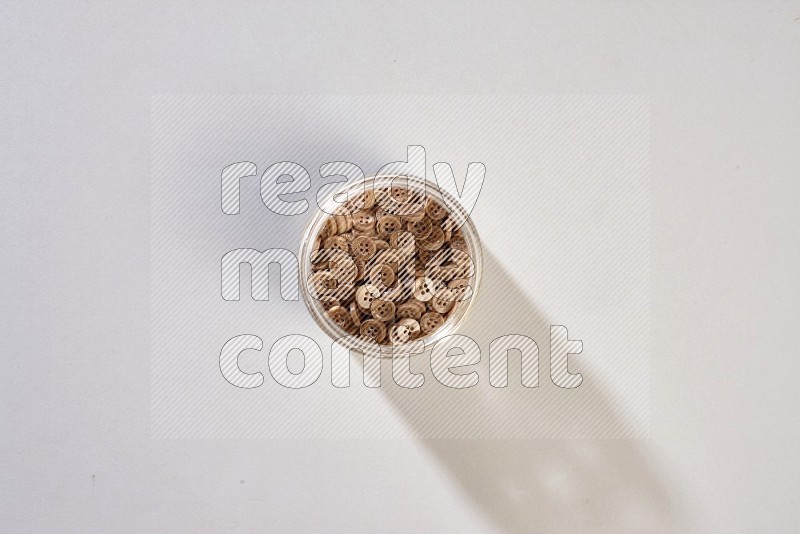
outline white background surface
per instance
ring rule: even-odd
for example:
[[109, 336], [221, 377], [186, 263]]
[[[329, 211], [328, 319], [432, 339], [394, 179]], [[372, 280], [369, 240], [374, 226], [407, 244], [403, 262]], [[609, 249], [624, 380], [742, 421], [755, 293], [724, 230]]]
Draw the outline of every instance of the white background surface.
[[[311, 3], [213, 5], [118, 5], [112, 9], [79, 4], [5, 4], [0, 10], [3, 185], [2, 346], [6, 372], [2, 388], [0, 517], [7, 532], [397, 531], [790, 532], [799, 530], [797, 375], [798, 225], [794, 204], [800, 195], [800, 66], [800, 3], [594, 3], [514, 4]], [[152, 93], [273, 93], [648, 94], [652, 103], [651, 439], [631, 441], [427, 441], [420, 440], [154, 441], [149, 439], [149, 105]]]
[[[154, 99], [152, 144], [151, 269], [152, 436], [158, 438], [405, 438], [640, 438], [648, 436], [649, 399], [650, 198], [648, 98], [630, 96], [481, 97], [477, 96], [301, 96], [233, 97], [164, 96]], [[415, 356], [412, 371], [423, 374], [424, 386], [414, 391], [391, 390], [391, 361], [384, 361], [385, 377], [380, 389], [365, 388], [361, 360], [355, 357], [350, 370], [352, 387], [343, 391], [331, 385], [331, 339], [316, 325], [302, 300], [284, 301], [274, 269], [269, 302], [250, 299], [250, 267], [242, 269], [239, 301], [224, 301], [220, 294], [220, 257], [245, 246], [262, 251], [281, 247], [298, 256], [305, 225], [318, 211], [316, 198], [325, 181], [317, 171], [326, 161], [355, 161], [369, 175], [397, 160], [406, 161], [409, 142], [426, 148], [424, 170], [404, 170], [444, 185], [441, 167], [436, 178], [432, 166], [446, 160], [463, 183], [468, 163], [480, 160], [487, 172], [471, 217], [481, 236], [484, 262], [479, 293], [458, 333], [475, 341], [484, 355], [472, 369], [479, 377], [479, 386], [462, 390], [441, 387], [431, 374], [430, 354]], [[276, 340], [298, 333], [318, 342], [325, 373], [304, 392], [278, 387], [266, 363]], [[528, 336], [539, 344], [539, 388], [521, 388], [517, 355], [509, 362], [511, 387], [501, 390], [489, 385], [489, 347], [493, 340], [511, 334]], [[273, 162], [295, 161], [309, 171], [309, 191], [286, 197], [309, 202], [307, 212], [283, 217], [266, 208], [260, 194], [260, 177]], [[581, 387], [567, 392], [550, 381], [550, 325], [563, 325], [586, 346], [571, 362], [570, 371], [587, 374]], [[256, 390], [237, 389], [220, 377], [220, 349], [229, 339], [244, 333], [258, 336], [264, 348], [242, 353], [238, 363], [246, 373], [262, 373], [267, 382]], [[258, 168], [253, 177], [240, 179], [240, 214], [226, 215], [220, 208], [220, 170], [237, 161], [251, 161]]]

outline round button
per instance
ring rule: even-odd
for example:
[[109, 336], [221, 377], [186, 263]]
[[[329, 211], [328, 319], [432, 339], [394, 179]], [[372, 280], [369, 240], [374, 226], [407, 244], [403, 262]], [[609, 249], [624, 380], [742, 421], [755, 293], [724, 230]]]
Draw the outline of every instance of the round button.
[[355, 300], [359, 307], [364, 310], [369, 310], [374, 300], [376, 300], [380, 295], [380, 291], [374, 285], [366, 284], [358, 287], [356, 291], [356, 296]]
[[354, 237], [351, 246], [353, 255], [358, 259], [367, 260], [375, 254], [376, 250], [376, 246], [374, 241], [372, 238], [365, 236]]
[[340, 234], [347, 232], [352, 228], [352, 221], [347, 217], [343, 215], [335, 215], [334, 218], [336, 222], [337, 228], [337, 232]]
[[378, 287], [389, 288], [395, 282], [396, 276], [392, 267], [385, 263], [380, 265], [376, 265], [371, 269], [369, 277], [372, 284]]
[[350, 314], [353, 321], [356, 327], [361, 327], [361, 313], [356, 303], [357, 302], [351, 302], [349, 308]]
[[422, 334], [426, 335], [434, 331], [440, 327], [444, 322], [444, 318], [440, 313], [431, 311], [423, 315], [419, 321], [420, 326]]
[[396, 323], [399, 326], [403, 326], [408, 329], [410, 338], [413, 339], [417, 337], [421, 334], [421, 329], [420, 325], [418, 321], [412, 318], [406, 318], [402, 319]]
[[454, 306], [454, 302], [450, 300], [443, 299], [438, 296], [434, 296], [434, 298], [430, 300], [428, 304], [431, 310], [436, 312], [440, 314], [445, 314], [451, 310]]
[[374, 190], [370, 187], [360, 196], [360, 200], [362, 204], [362, 209], [367, 210], [373, 208], [375, 204], [376, 200], [375, 194]]
[[396, 186], [391, 188], [391, 195], [394, 200], [399, 203], [406, 203], [409, 199], [411, 195], [409, 190], [404, 187]]
[[321, 233], [321, 237], [324, 234], [325, 237], [335, 235], [338, 229], [336, 221], [333, 217], [329, 217], [326, 221], [322, 232]]
[[356, 273], [355, 280], [362, 280], [365, 274], [365, 266], [366, 264], [364, 260], [356, 259], [355, 258], [354, 262], [356, 266]]
[[336, 306], [339, 306], [340, 304], [339, 300], [331, 297], [325, 297], [319, 300], [324, 310], [327, 311]]
[[401, 250], [404, 254], [412, 254], [414, 250], [416, 241], [412, 234], [403, 230], [399, 230], [389, 234], [389, 242], [390, 248]]
[[393, 345], [401, 345], [407, 342], [411, 337], [410, 331], [408, 327], [397, 324], [392, 326], [390, 330], [390, 340]]
[[469, 279], [461, 278], [448, 282], [447, 287], [451, 293], [450, 300], [457, 301], [468, 300], [471, 296], [471, 288], [469, 284]]
[[376, 221], [375, 217], [371, 212], [367, 211], [360, 211], [352, 216], [352, 223], [354, 228], [360, 231], [364, 232], [374, 228], [375, 222]]
[[459, 271], [456, 266], [440, 266], [438, 267], [433, 267], [429, 268], [428, 275], [433, 279], [439, 281], [447, 281], [451, 280], [457, 276]]
[[433, 226], [432, 230], [428, 237], [419, 241], [418, 242], [418, 246], [422, 249], [430, 251], [435, 251], [442, 247], [445, 241], [444, 231], [439, 226]]
[[385, 215], [377, 220], [377, 231], [379, 235], [386, 236], [391, 234], [396, 231], [401, 229], [402, 225], [400, 219], [392, 215]]
[[359, 230], [354, 228], [352, 232], [353, 237], [363, 236], [372, 237], [378, 236], [375, 228], [373, 224], [369, 229], [365, 230]]
[[438, 287], [434, 280], [424, 276], [415, 279], [413, 295], [419, 301], [426, 302], [432, 299], [435, 294]]
[[396, 311], [396, 317], [399, 319], [404, 319], [408, 318], [417, 320], [421, 317], [422, 313], [417, 306], [410, 302], [406, 302], [397, 306]]
[[433, 224], [430, 218], [424, 217], [418, 221], [408, 222], [407, 224], [407, 228], [414, 236], [418, 240], [426, 239], [431, 233], [433, 229]]
[[373, 319], [368, 319], [361, 323], [359, 331], [361, 335], [373, 340], [378, 343], [382, 342], [385, 338], [386, 334], [386, 326], [380, 321]]
[[326, 238], [324, 245], [325, 248], [335, 248], [343, 251], [349, 254], [350, 245], [346, 238], [340, 235], [336, 235]]
[[338, 286], [338, 283], [334, 275], [329, 271], [318, 271], [309, 276], [308, 283], [308, 287], [313, 297], [319, 300], [321, 300], [326, 297], [331, 297]]
[[457, 250], [467, 254], [469, 253], [468, 247], [465, 240], [461, 237], [453, 237], [450, 241], [450, 246], [453, 250]]
[[346, 309], [341, 306], [334, 306], [328, 310], [327, 314], [330, 319], [341, 328], [350, 333], [354, 332], [354, 326], [351, 315]]
[[408, 301], [409, 303], [417, 308], [420, 316], [426, 311], [426, 304], [414, 298]]
[[447, 216], [448, 212], [446, 208], [445, 208], [435, 200], [432, 198], [428, 198], [425, 209], [426, 212], [429, 217], [434, 220], [440, 220]]
[[429, 262], [431, 261], [432, 251], [428, 251], [423, 249], [418, 249], [417, 253], [418, 259], [422, 267], [423, 268], [427, 268]]
[[376, 299], [371, 303], [370, 310], [371, 313], [374, 318], [380, 321], [386, 322], [393, 318], [395, 314], [395, 305], [392, 301]]
[[399, 215], [404, 221], [411, 222], [416, 222], [426, 217], [424, 206], [418, 199], [414, 203], [408, 204], [407, 209]]

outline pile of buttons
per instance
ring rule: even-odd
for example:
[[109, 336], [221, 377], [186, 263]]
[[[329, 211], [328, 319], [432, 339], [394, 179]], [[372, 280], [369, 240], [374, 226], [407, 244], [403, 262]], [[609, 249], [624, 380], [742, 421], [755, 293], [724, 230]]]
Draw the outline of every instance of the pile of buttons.
[[387, 187], [367, 191], [342, 204], [335, 214], [327, 218], [313, 243], [311, 262], [313, 272], [308, 281], [309, 291], [323, 308], [328, 319], [349, 335], [358, 335], [369, 341], [383, 345], [399, 345], [430, 335], [442, 327], [459, 304], [469, 299], [473, 293], [468, 281], [475, 274], [468, 244], [445, 206], [432, 198], [403, 187]]

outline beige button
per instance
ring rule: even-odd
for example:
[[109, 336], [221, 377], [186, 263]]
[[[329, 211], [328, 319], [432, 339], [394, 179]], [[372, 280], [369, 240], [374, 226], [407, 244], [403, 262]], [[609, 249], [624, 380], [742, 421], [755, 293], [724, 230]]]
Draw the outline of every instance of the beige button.
[[372, 209], [375, 203], [375, 195], [373, 190], [370, 186], [365, 188], [363, 193], [352, 195], [342, 206], [343, 211], [351, 215], [358, 211]]
[[325, 239], [324, 246], [326, 248], [336, 248], [345, 252], [349, 252], [350, 248], [349, 243], [346, 238], [340, 235], [335, 235]]
[[453, 250], [457, 250], [466, 253], [464, 254], [469, 254], [468, 247], [465, 240], [461, 237], [453, 237], [450, 241], [450, 246]]
[[414, 298], [413, 298], [408, 301], [409, 303], [417, 308], [419, 312], [419, 316], [421, 316], [426, 310], [426, 304]]
[[402, 319], [396, 323], [399, 326], [403, 326], [408, 328], [409, 334], [411, 339], [417, 338], [421, 333], [421, 329], [420, 325], [416, 319], [410, 318]]
[[409, 201], [410, 197], [410, 192], [407, 188], [403, 187], [396, 186], [391, 188], [391, 195], [394, 200], [399, 203], [405, 203]]
[[410, 221], [420, 220], [425, 214], [425, 196], [423, 191], [413, 190], [408, 193], [405, 200], [398, 204], [397, 208], [394, 213], [400, 216], [403, 220]]
[[380, 343], [386, 338], [386, 326], [380, 321], [373, 319], [368, 319], [361, 323], [359, 331], [361, 335]]
[[320, 251], [317, 256], [330, 259], [327, 263], [331, 274], [336, 281], [337, 288], [333, 295], [337, 298], [343, 300], [347, 298], [352, 294], [356, 271], [356, 267], [350, 255], [337, 248], [333, 248]]
[[399, 261], [396, 262], [397, 268], [395, 272], [396, 280], [394, 291], [392, 293], [392, 300], [396, 301], [408, 299], [412, 296], [414, 282], [416, 278], [414, 271], [414, 267], [413, 262], [408, 259], [399, 258]]
[[374, 300], [376, 300], [380, 295], [380, 291], [374, 285], [366, 284], [358, 287], [356, 291], [356, 298], [355, 300], [359, 307], [364, 310], [369, 310]]
[[389, 290], [384, 290], [384, 298], [391, 300], [397, 303], [403, 302], [413, 297], [413, 289], [415, 278], [413, 268], [408, 261], [406, 264], [399, 264], [396, 273], [396, 281], [393, 287]]
[[400, 219], [392, 215], [385, 215], [377, 220], [377, 231], [379, 235], [383, 236], [387, 236], [401, 229], [402, 225]]
[[362, 280], [365, 274], [365, 261], [363, 260], [356, 259], [354, 262], [356, 266], [356, 275], [355, 280], [357, 281]]
[[[404, 319], [409, 318], [417, 320], [422, 316], [422, 312], [416, 305], [411, 302], [406, 302], [397, 306], [396, 311], [396, 317], [399, 319]], [[423, 309], [424, 311], [424, 304]]]
[[368, 211], [360, 211], [352, 216], [352, 223], [354, 228], [360, 231], [364, 232], [374, 228], [375, 223], [376, 219], [372, 213]]
[[327, 311], [336, 306], [340, 306], [339, 300], [329, 297], [325, 297], [319, 301], [325, 311]]
[[352, 223], [351, 219], [343, 215], [335, 215], [334, 218], [336, 222], [337, 228], [337, 233], [342, 234], [348, 231], [352, 228]]
[[466, 265], [470, 265], [473, 263], [470, 255], [465, 251], [460, 250], [451, 248], [449, 251], [451, 261], [457, 265], [462, 266]]
[[352, 232], [353, 237], [364, 236], [371, 237], [373, 238], [377, 236], [377, 232], [374, 226], [371, 226], [368, 230], [362, 231], [354, 228]]
[[410, 196], [408, 200], [403, 203], [399, 203], [392, 207], [392, 214], [397, 216], [405, 221], [416, 221], [425, 216], [424, 203], [423, 203], [420, 195], [415, 194]]
[[323, 248], [313, 254], [311, 259], [313, 263], [324, 262], [331, 263], [352, 261], [352, 259], [348, 253], [335, 246], [338, 240], [335, 238], [342, 238], [343, 242], [347, 240], [339, 236], [334, 236], [326, 239], [331, 246], [332, 247]]
[[308, 283], [308, 287], [313, 297], [318, 300], [321, 300], [327, 297], [331, 297], [339, 284], [333, 274], [329, 271], [318, 271], [309, 276]]
[[395, 273], [391, 266], [385, 263], [379, 265], [375, 265], [371, 270], [369, 276], [370, 282], [374, 285], [380, 288], [389, 288], [394, 284], [396, 277]]
[[427, 263], [427, 268], [432, 278], [439, 280], [450, 280], [454, 278], [467, 278], [473, 275], [473, 265], [470, 257], [465, 253], [461, 251], [447, 248], [434, 252]]
[[418, 249], [417, 252], [418, 259], [421, 264], [422, 268], [426, 268], [430, 260], [432, 255], [432, 251], [428, 251], [423, 249]]
[[374, 241], [372, 238], [365, 236], [360, 236], [354, 238], [351, 244], [352, 254], [358, 259], [363, 260], [367, 260], [375, 254], [376, 250], [376, 246]]
[[432, 198], [428, 198], [426, 205], [425, 210], [428, 216], [432, 219], [436, 221], [440, 220], [444, 218], [448, 215], [448, 211], [442, 205]]
[[456, 231], [458, 224], [455, 218], [449, 216], [440, 222], [440, 226], [443, 231], [452, 233]]
[[334, 236], [337, 232], [337, 225], [335, 220], [332, 216], [326, 219], [323, 231], [321, 234], [322, 237]]
[[426, 239], [419, 240], [417, 244], [422, 249], [430, 251], [435, 251], [442, 247], [445, 241], [444, 231], [439, 226], [433, 226], [432, 231]]
[[448, 282], [447, 287], [450, 291], [451, 295], [450, 299], [454, 301], [460, 301], [469, 299], [471, 296], [471, 287], [468, 279], [460, 278], [462, 279], [456, 279]]
[[335, 249], [326, 249], [322, 248], [318, 250], [311, 253], [310, 258], [311, 263], [317, 266], [321, 265], [328, 269], [330, 257], [330, 251]]
[[390, 340], [391, 344], [396, 346], [401, 345], [407, 342], [411, 339], [411, 335], [410, 330], [407, 326], [396, 324], [391, 327], [390, 332]]
[[327, 315], [335, 324], [349, 333], [353, 333], [355, 329], [352, 318], [347, 310], [341, 306], [334, 306], [328, 310]]
[[426, 239], [431, 233], [433, 229], [433, 224], [430, 218], [424, 217], [417, 221], [407, 222], [407, 228], [414, 236], [418, 240]]
[[450, 311], [454, 307], [454, 302], [450, 300], [443, 299], [439, 296], [435, 296], [434, 298], [430, 300], [428, 304], [431, 310], [443, 315]]
[[316, 271], [325, 270], [329, 269], [329, 265], [328, 262], [321, 262], [319, 263], [313, 263], [311, 267], [312, 271]]
[[420, 326], [422, 334], [425, 335], [434, 331], [440, 327], [444, 322], [444, 318], [440, 313], [432, 311], [424, 314], [419, 321]]
[[453, 279], [458, 276], [459, 270], [456, 266], [441, 266], [439, 267], [430, 267], [428, 272], [428, 276], [435, 280], [440, 281], [448, 281]]
[[393, 319], [395, 314], [395, 305], [392, 301], [376, 299], [371, 303], [370, 310], [373, 317], [378, 320], [384, 322]]
[[397, 230], [389, 235], [388, 240], [389, 247], [394, 249], [398, 248], [398, 242], [399, 238], [403, 232], [402, 230]]
[[375, 194], [374, 190], [370, 187], [359, 197], [362, 207], [361, 209], [367, 210], [373, 208], [375, 204], [376, 200]]
[[395, 249], [399, 252], [401, 256], [410, 256], [416, 251], [416, 240], [412, 234], [404, 230], [399, 230], [392, 233], [389, 237], [390, 248]]
[[456, 290], [465, 288], [469, 286], [469, 280], [461, 278], [463, 279], [459, 279], [453, 280], [447, 284], [448, 288]]
[[354, 292], [354, 280], [355, 270], [343, 270], [341, 271], [331, 271], [337, 278], [337, 287], [333, 294], [334, 297], [344, 302], [350, 300]]
[[428, 277], [422, 276], [415, 280], [413, 294], [417, 301], [426, 302], [432, 299], [436, 292], [439, 286], [434, 280]]
[[470, 258], [465, 262], [457, 262], [453, 268], [455, 274], [455, 278], [471, 278], [474, 274], [474, 265]]
[[416, 222], [426, 217], [426, 213], [424, 208], [424, 204], [420, 203], [409, 204], [408, 208], [400, 215], [403, 220], [409, 222]]
[[361, 312], [357, 306], [356, 302], [351, 302], [349, 306], [350, 315], [356, 327], [360, 327], [362, 322], [361, 319]]

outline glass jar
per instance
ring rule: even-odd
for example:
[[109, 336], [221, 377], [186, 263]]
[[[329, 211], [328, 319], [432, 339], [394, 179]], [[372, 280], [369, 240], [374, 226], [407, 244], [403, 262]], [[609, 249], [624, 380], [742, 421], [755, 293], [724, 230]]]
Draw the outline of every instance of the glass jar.
[[391, 175], [380, 175], [345, 184], [319, 200], [317, 212], [312, 216], [303, 233], [299, 259], [301, 292], [305, 305], [320, 328], [334, 340], [338, 340], [345, 347], [370, 355], [391, 356], [393, 347], [379, 344], [362, 336], [349, 334], [327, 317], [323, 304], [312, 295], [307, 282], [313, 272], [311, 259], [316, 238], [321, 232], [327, 219], [337, 212], [346, 200], [354, 198], [371, 189], [403, 187], [422, 195], [427, 195], [450, 210], [450, 216], [459, 222], [463, 222], [460, 226], [461, 233], [474, 266], [473, 276], [468, 279], [473, 292], [470, 298], [456, 302], [446, 318], [442, 326], [430, 333], [416, 339], [423, 343], [426, 350], [433, 346], [437, 341], [454, 333], [464, 321], [478, 294], [483, 270], [483, 251], [478, 233], [468, 213], [458, 200], [435, 184], [421, 178]]

